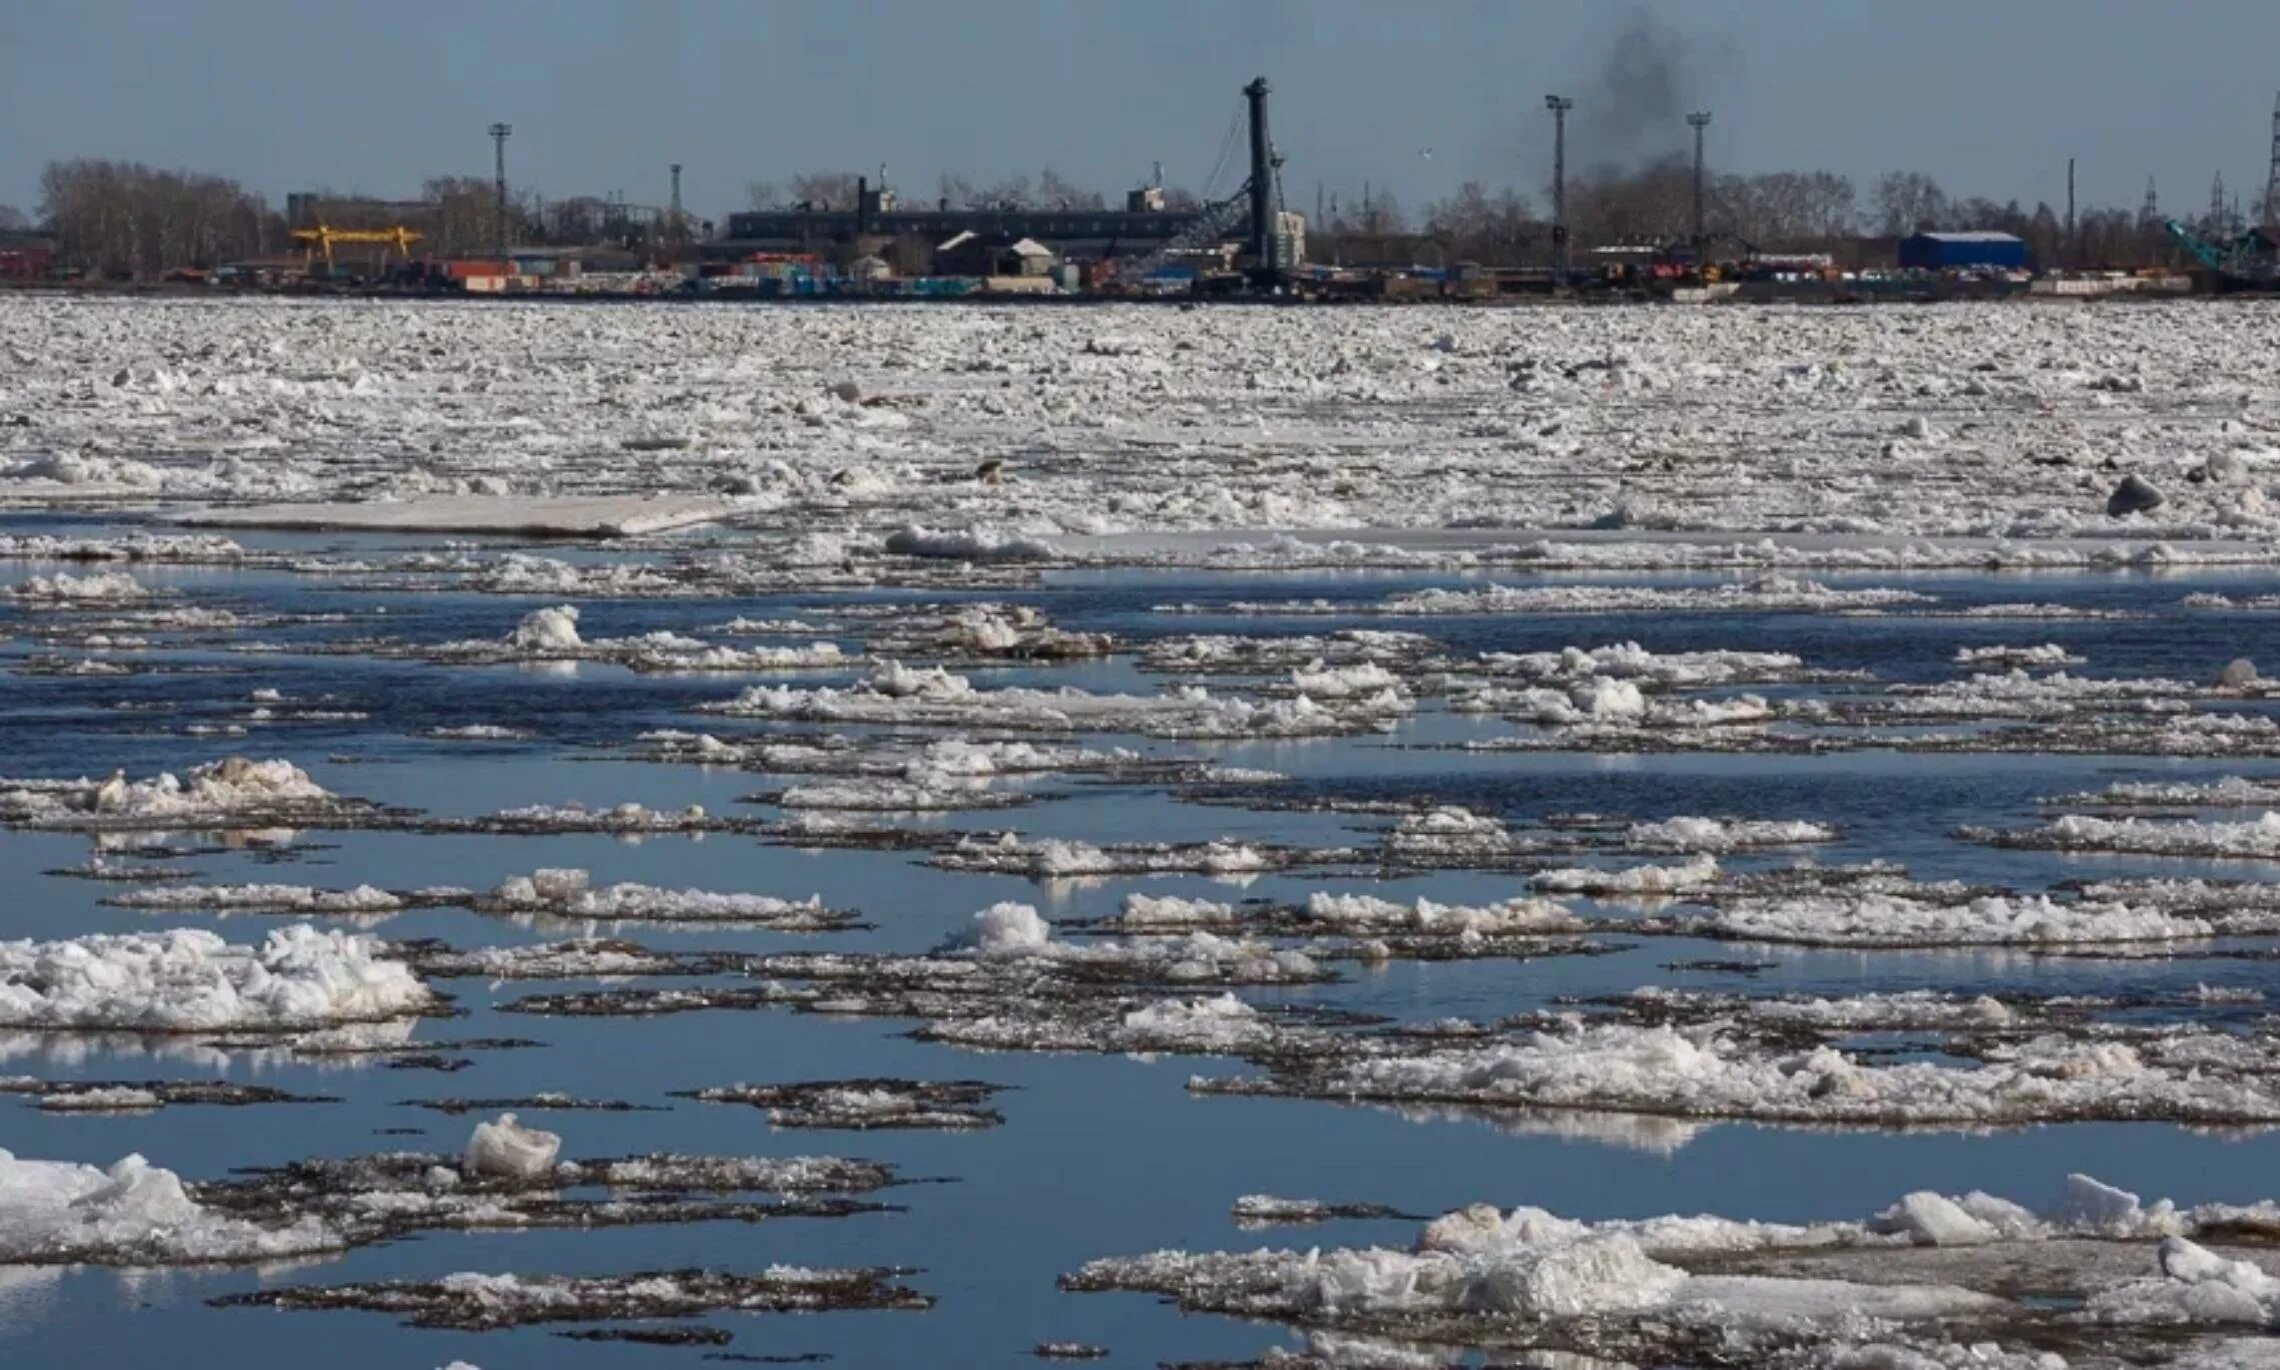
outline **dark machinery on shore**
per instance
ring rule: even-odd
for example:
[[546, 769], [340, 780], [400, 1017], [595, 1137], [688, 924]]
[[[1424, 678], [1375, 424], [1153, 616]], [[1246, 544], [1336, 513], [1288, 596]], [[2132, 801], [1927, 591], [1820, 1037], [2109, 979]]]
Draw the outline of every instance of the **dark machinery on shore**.
[[1294, 264], [1282, 261], [1280, 172], [1282, 160], [1273, 148], [1269, 129], [1267, 99], [1271, 89], [1263, 76], [1256, 78], [1242, 90], [1247, 102], [1249, 137], [1249, 172], [1246, 181], [1231, 195], [1204, 205], [1185, 229], [1147, 254], [1119, 263], [1118, 278], [1138, 285], [1181, 254], [1204, 250], [1225, 239], [1240, 225], [1245, 226], [1243, 283], [1254, 289], [1273, 290], [1286, 281]]
[[2165, 229], [2202, 270], [2212, 275], [2219, 290], [2271, 290], [2280, 287], [2280, 245], [2266, 230], [2253, 226], [2221, 242], [2211, 242], [2176, 219], [2165, 220]]

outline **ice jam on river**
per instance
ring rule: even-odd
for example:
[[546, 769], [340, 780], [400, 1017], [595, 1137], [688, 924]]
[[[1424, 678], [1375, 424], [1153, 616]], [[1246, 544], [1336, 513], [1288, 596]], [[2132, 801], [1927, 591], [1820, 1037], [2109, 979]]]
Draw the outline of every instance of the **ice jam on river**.
[[0, 310], [0, 1357], [12, 1363], [605, 1366], [635, 1355], [775, 1363], [1665, 1367], [1916, 1370], [2280, 1367], [2280, 683], [2280, 397], [2269, 373], [2280, 309], [2265, 303], [1682, 309], [796, 307], [22, 297]]

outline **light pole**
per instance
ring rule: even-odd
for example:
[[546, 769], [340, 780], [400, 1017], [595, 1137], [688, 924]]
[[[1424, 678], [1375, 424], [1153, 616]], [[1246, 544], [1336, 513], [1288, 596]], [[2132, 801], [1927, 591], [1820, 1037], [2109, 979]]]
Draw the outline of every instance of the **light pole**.
[[505, 144], [512, 131], [511, 126], [502, 121], [491, 125], [487, 131], [495, 144], [495, 204], [494, 245], [498, 259], [505, 260], [508, 252], [508, 197], [505, 158]]
[[1692, 235], [1697, 267], [1704, 265], [1707, 255], [1705, 199], [1705, 131], [1711, 122], [1711, 114], [1705, 110], [1688, 114], [1685, 121], [1693, 128], [1694, 148], [1692, 215]]
[[1546, 95], [1545, 107], [1553, 113], [1555, 122], [1555, 156], [1553, 182], [1553, 217], [1552, 236], [1555, 260], [1555, 284], [1565, 284], [1570, 272], [1569, 238], [1565, 210], [1565, 122], [1567, 113], [1574, 108], [1574, 99], [1559, 95]]

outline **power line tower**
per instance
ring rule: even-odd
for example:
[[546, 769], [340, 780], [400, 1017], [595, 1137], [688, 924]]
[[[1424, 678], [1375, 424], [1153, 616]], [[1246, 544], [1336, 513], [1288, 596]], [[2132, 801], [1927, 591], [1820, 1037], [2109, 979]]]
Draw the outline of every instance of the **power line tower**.
[[1707, 257], [1705, 159], [1705, 133], [1713, 118], [1707, 110], [1687, 114], [1686, 121], [1693, 130], [1694, 153], [1692, 197], [1692, 242], [1698, 267]]
[[2140, 214], [2141, 224], [2151, 224], [2159, 221], [2160, 217], [2159, 203], [2155, 176], [2149, 175]]
[[675, 163], [670, 165], [671, 187], [668, 234], [670, 240], [677, 245], [682, 239], [684, 222], [681, 183], [682, 164]]
[[1556, 284], [1565, 284], [1570, 271], [1569, 235], [1565, 209], [1565, 127], [1567, 113], [1575, 107], [1574, 99], [1559, 95], [1546, 95], [1545, 106], [1553, 114], [1555, 122], [1555, 155], [1553, 181], [1553, 217], [1552, 234]]
[[2208, 214], [2207, 230], [2212, 233], [2223, 232], [2227, 217], [2227, 200], [2221, 170], [2215, 174], [2212, 185]]
[[508, 189], [505, 158], [505, 145], [512, 132], [510, 124], [498, 121], [489, 127], [488, 132], [495, 144], [495, 203], [494, 244], [497, 256], [503, 260], [507, 257], [509, 245], [508, 214]]
[[2269, 171], [2261, 218], [2264, 225], [2268, 227], [2280, 222], [2280, 96], [2276, 96], [2275, 108], [2272, 118], [2272, 133]]

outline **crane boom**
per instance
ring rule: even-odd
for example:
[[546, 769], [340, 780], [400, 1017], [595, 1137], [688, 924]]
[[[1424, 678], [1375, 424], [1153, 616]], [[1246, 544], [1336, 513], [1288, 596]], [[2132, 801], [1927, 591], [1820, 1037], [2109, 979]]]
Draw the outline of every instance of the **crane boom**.
[[334, 249], [336, 245], [375, 245], [392, 247], [408, 260], [412, 245], [422, 241], [423, 234], [400, 225], [383, 230], [358, 230], [336, 229], [321, 223], [313, 228], [292, 230], [292, 237], [305, 244], [308, 255], [313, 256], [316, 251], [322, 250], [329, 271], [335, 264]]

